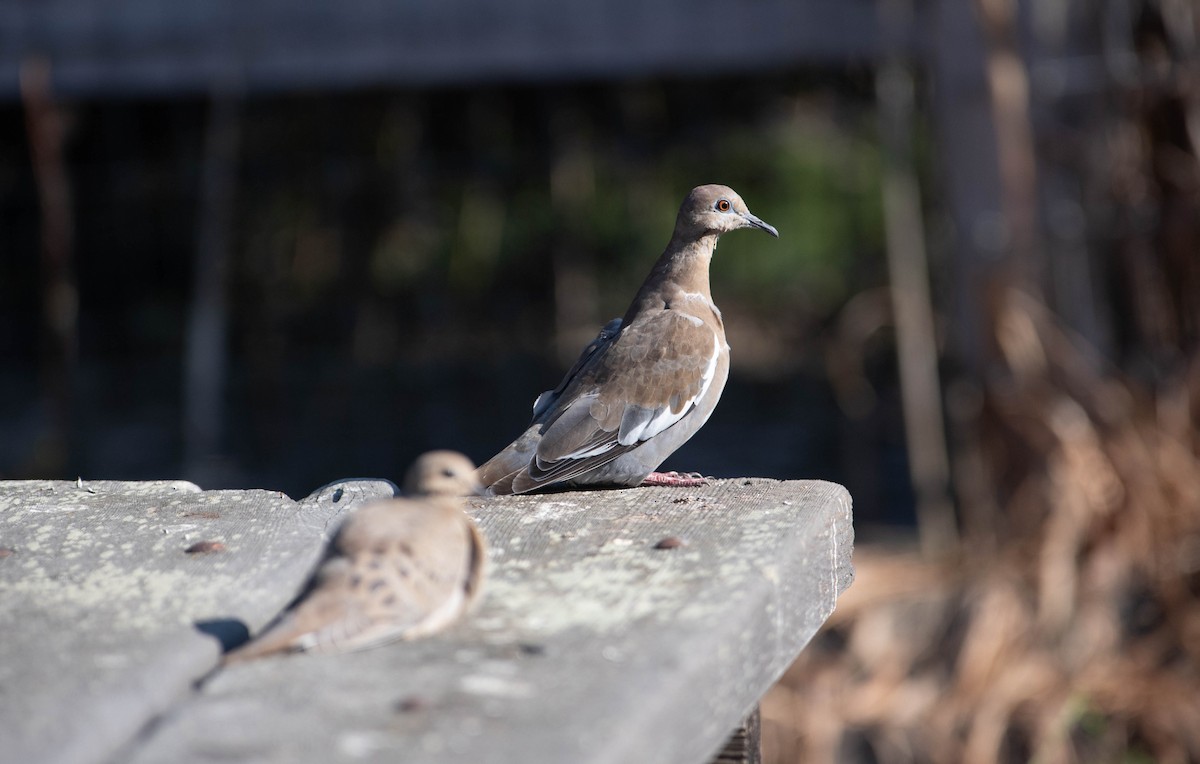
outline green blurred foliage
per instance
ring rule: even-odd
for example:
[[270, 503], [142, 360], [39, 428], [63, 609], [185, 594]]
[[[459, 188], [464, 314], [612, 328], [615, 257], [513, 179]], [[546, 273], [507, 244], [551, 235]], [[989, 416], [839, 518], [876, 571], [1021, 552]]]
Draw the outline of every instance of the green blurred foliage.
[[645, 82], [563, 88], [482, 88], [334, 97], [315, 109], [310, 99], [297, 97], [248, 105], [245, 144], [238, 267], [254, 292], [282, 287], [297, 304], [316, 306], [334, 295], [385, 302], [392, 309], [373, 308], [372, 322], [402, 326], [447, 316], [466, 326], [510, 320], [514, 310], [544, 324], [555, 314], [556, 281], [565, 267], [585, 289], [580, 301], [595, 323], [619, 315], [670, 236], [678, 203], [692, 186], [722, 182], [740, 192], [754, 212], [781, 230], [779, 241], [748, 231], [724, 237], [714, 263], [714, 292], [719, 302], [767, 318], [783, 310], [795, 321], [822, 324], [854, 293], [884, 282], [879, 153], [870, 93], [842, 82], [814, 84], [782, 75], [772, 78]]
[[817, 314], [827, 315], [848, 298], [854, 285], [856, 262], [863, 254], [876, 255], [883, 251], [879, 150], [870, 134], [845, 130], [825, 119], [815, 118], [815, 106], [809, 112], [762, 127], [752, 126], [739, 130], [724, 140], [717, 166], [721, 177], [748, 177], [743, 193], [754, 212], [780, 229], [780, 244], [772, 246], [754, 237], [732, 236], [723, 241], [713, 269], [723, 288], [769, 310], [801, 295]]

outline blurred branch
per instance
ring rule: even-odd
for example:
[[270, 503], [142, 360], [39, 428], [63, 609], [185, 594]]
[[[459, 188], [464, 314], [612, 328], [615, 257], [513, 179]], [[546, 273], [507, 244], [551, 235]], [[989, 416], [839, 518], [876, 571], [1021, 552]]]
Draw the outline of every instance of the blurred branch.
[[867, 342], [879, 331], [894, 324], [894, 311], [890, 297], [890, 287], [886, 289], [881, 287], [859, 293], [846, 303], [838, 313], [835, 336], [825, 349], [825, 367], [837, 401], [844, 414], [851, 419], [863, 419], [878, 402], [878, 397], [866, 374], [865, 359]]
[[[876, 88], [885, 156], [883, 194], [887, 260], [896, 330], [898, 359], [910, 476], [916, 497], [916, 509], [922, 549], [927, 556], [939, 556], [953, 551], [958, 541], [954, 510], [949, 495], [949, 466], [941, 402], [938, 360], [920, 194], [913, 161], [911, 127], [914, 117], [913, 77], [900, 55], [890, 55], [877, 72]], [[884, 27], [899, 30], [911, 27], [912, 7], [908, 0], [890, 0], [883, 4]]]
[[[1169, 380], [1156, 400], [1109, 369], [1097, 369], [1083, 340], [1035, 298], [1012, 289], [1004, 295], [996, 326], [1001, 366], [983, 387], [983, 452], [1001, 481], [997, 495], [1005, 518], [996, 548], [981, 549], [971, 538], [971, 555], [935, 563], [870, 547], [855, 549], [856, 580], [825, 627], [763, 705], [765, 739], [786, 724], [795, 725], [786, 761], [839, 762], [1196, 761], [1200, 756], [1200, 697], [1194, 691], [1200, 648], [1195, 636], [1200, 604], [1195, 584], [1200, 566], [1200, 460], [1195, 401], [1200, 399], [1200, 361], [1193, 353], [1189, 367]], [[1160, 425], [1163, 405], [1170, 409], [1170, 426]]]
[[40, 239], [43, 334], [40, 369], [50, 421], [47, 433], [37, 445], [31, 472], [44, 476], [61, 472], [65, 465], [71, 430], [72, 386], [78, 351], [78, 323], [79, 293], [71, 262], [74, 235], [71, 190], [63, 155], [67, 129], [67, 116], [53, 98], [50, 61], [32, 57], [22, 62], [19, 74], [21, 98], [24, 106], [34, 179], [37, 189], [40, 213]]
[[225, 388], [228, 365], [227, 329], [228, 315], [227, 274], [231, 244], [232, 218], [236, 188], [237, 161], [241, 129], [240, 98], [232, 92], [222, 91], [212, 96], [204, 147], [194, 266], [194, 290], [188, 313], [184, 373], [184, 473], [203, 482], [212, 459], [220, 450], [221, 424], [225, 419]]

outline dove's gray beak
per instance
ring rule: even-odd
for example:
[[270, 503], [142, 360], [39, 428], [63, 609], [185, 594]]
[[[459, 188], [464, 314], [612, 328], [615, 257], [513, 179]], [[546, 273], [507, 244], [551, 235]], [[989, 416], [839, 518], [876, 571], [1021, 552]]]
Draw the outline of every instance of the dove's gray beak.
[[747, 224], [765, 231], [778, 239], [779, 234], [776, 228], [750, 213], [746, 212], [741, 216], [746, 220]]

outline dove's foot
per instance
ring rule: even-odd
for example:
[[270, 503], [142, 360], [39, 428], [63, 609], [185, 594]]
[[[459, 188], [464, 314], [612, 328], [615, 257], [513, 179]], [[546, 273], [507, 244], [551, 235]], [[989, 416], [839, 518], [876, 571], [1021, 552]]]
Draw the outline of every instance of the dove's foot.
[[641, 486], [658, 486], [691, 487], [706, 485], [709, 480], [699, 473], [681, 473], [673, 471], [662, 473], [653, 471], [643, 479]]

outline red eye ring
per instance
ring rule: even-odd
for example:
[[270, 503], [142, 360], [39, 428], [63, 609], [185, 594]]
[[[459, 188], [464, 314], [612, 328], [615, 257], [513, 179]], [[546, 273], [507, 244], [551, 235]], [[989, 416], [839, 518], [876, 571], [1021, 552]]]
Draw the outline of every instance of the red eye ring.
[[721, 212], [729, 212], [732, 206], [728, 199], [719, 199], [714, 207]]

